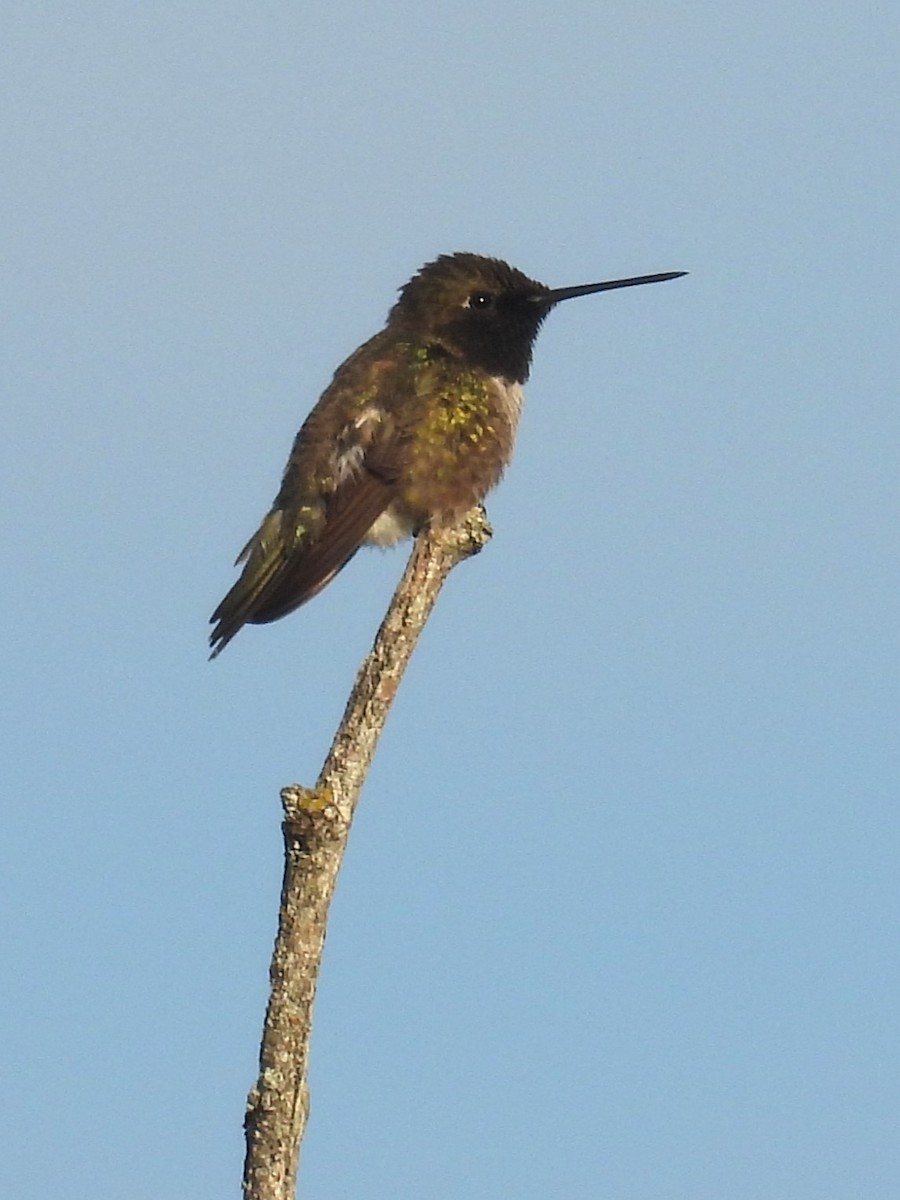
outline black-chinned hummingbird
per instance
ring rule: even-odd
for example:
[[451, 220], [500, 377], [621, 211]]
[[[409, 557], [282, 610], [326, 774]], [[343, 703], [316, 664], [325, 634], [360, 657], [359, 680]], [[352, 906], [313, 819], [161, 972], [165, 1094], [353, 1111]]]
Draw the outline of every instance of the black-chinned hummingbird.
[[502, 261], [469, 253], [454, 253], [425, 264], [401, 290], [382, 330], [356, 350], [340, 367], [297, 434], [274, 505], [238, 557], [243, 573], [213, 613], [212, 658], [248, 623], [269, 623], [293, 611], [325, 587], [363, 544], [390, 545], [426, 526], [451, 523], [480, 501], [499, 480], [510, 458], [535, 340], [545, 316], [561, 301], [602, 291], [675, 279], [687, 273], [679, 271], [552, 289]]

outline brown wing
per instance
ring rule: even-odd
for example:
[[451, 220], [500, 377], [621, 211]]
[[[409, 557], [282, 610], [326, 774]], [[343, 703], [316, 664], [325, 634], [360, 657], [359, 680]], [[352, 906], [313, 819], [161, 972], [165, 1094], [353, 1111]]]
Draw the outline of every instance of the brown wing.
[[373, 523], [389, 505], [393, 497], [393, 487], [364, 468], [336, 492], [329, 503], [323, 529], [311, 540], [292, 536], [292, 530], [285, 527], [285, 513], [276, 509], [270, 513], [248, 547], [247, 561], [241, 576], [217, 608], [211, 620], [215, 623], [210, 639], [214, 658], [246, 623], [267, 623], [284, 616], [310, 599], [327, 585], [356, 552]]
[[[214, 658], [246, 623], [267, 623], [284, 616], [316, 595], [354, 555], [375, 521], [389, 507], [395, 495], [397, 472], [391, 468], [392, 457], [389, 447], [395, 436], [394, 422], [384, 400], [392, 394], [395, 360], [382, 352], [383, 335], [377, 335], [345, 362], [296, 437], [274, 506], [237, 561], [244, 562], [242, 574], [215, 611], [210, 641]], [[363, 388], [373, 399], [360, 407], [359, 396]]]
[[358, 475], [341, 487], [328, 504], [325, 526], [315, 541], [298, 553], [287, 558], [282, 568], [248, 619], [249, 623], [267, 623], [282, 617], [314, 596], [327, 585], [357, 551], [373, 523], [390, 504], [393, 497], [393, 487], [364, 468]]

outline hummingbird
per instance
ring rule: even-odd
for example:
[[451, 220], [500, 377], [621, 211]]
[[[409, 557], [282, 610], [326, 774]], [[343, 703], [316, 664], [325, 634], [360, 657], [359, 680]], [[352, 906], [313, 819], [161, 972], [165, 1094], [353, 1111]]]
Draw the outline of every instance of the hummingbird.
[[485, 497], [499, 481], [510, 459], [535, 340], [546, 315], [562, 301], [603, 291], [670, 280], [687, 274], [675, 271], [552, 289], [499, 259], [462, 252], [441, 256], [426, 264], [401, 288], [384, 327], [341, 364], [296, 436], [274, 504], [235, 561], [243, 573], [212, 614], [211, 657], [215, 657], [245, 624], [266, 624], [287, 615], [320, 592], [364, 544], [391, 545], [427, 526], [452, 523]]

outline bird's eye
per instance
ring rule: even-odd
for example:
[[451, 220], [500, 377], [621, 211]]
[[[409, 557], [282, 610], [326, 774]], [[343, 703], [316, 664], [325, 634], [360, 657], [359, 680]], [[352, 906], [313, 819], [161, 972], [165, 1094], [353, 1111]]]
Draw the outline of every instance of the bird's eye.
[[474, 292], [467, 298], [466, 305], [469, 309], [483, 310], [490, 308], [494, 302], [494, 297], [490, 293], [484, 292]]

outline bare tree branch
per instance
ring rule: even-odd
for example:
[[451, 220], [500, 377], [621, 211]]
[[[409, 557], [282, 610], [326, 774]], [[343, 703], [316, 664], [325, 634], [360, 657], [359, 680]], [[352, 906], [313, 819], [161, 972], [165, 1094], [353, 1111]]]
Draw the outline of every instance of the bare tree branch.
[[245, 1120], [246, 1148], [243, 1184], [244, 1200], [293, 1200], [299, 1151], [309, 1109], [307, 1078], [312, 1012], [329, 907], [358, 798], [388, 712], [413, 649], [448, 574], [457, 563], [484, 548], [492, 533], [480, 505], [451, 528], [424, 532], [419, 536], [371, 651], [359, 671], [342, 720], [314, 788], [292, 785], [283, 789], [285, 859], [278, 928], [270, 970], [271, 987], [260, 1052], [260, 1075], [248, 1098]]

